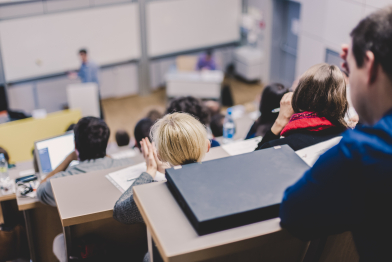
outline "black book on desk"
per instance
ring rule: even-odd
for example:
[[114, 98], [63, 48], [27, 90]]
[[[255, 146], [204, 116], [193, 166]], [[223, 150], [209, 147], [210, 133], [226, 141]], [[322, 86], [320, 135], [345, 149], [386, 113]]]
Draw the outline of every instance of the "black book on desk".
[[197, 163], [171, 168], [166, 170], [167, 185], [195, 229], [201, 235], [215, 232], [273, 218], [279, 216], [279, 208], [285, 189], [297, 181], [309, 167], [289, 146], [283, 145], [250, 153], [218, 159], [201, 163]]

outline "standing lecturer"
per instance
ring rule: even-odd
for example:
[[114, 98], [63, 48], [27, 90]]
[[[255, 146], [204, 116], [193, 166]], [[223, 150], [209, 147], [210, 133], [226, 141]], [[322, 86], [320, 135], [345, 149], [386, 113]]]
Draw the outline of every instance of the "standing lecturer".
[[82, 63], [78, 73], [78, 77], [81, 79], [82, 83], [96, 83], [98, 88], [98, 95], [100, 107], [100, 118], [104, 120], [104, 117], [101, 102], [101, 98], [99, 88], [99, 69], [98, 65], [94, 62], [88, 59], [87, 49], [81, 49], [80, 48], [79, 53]]
[[88, 58], [87, 51], [86, 49], [82, 49], [78, 51], [82, 62], [82, 64], [79, 70], [78, 75], [82, 82], [83, 83], [88, 83], [92, 82], [97, 84], [99, 87], [99, 78], [98, 76], [99, 72], [99, 68], [95, 62], [91, 61]]

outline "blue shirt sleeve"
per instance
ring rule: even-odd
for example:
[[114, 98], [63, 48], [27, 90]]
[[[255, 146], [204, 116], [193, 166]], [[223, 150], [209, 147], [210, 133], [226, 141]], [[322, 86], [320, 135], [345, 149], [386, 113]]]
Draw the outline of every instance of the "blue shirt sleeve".
[[341, 141], [340, 143], [323, 154], [311, 169], [306, 172], [300, 180], [290, 187], [286, 189], [280, 209], [281, 226], [297, 237], [303, 240], [310, 240], [324, 235], [328, 235], [343, 232], [350, 229], [349, 227], [355, 224], [356, 215], [352, 203], [351, 178], [355, 172], [354, 165], [355, 161], [350, 153], [349, 146], [345, 141]]
[[48, 180], [40, 185], [37, 189], [37, 197], [39, 201], [45, 204], [56, 207], [56, 202], [54, 198], [54, 195], [52, 189], [50, 180]]
[[51, 180], [56, 178], [61, 177], [72, 175], [70, 172], [64, 171], [62, 171], [58, 173], [51, 177], [46, 181], [40, 185], [39, 186], [36, 191], [38, 200], [43, 203], [47, 205], [54, 206], [54, 207], [57, 205], [55, 199], [51, 184]]
[[98, 73], [99, 75], [99, 69], [97, 65], [95, 64], [94, 64], [91, 69], [91, 82], [97, 83], [98, 86], [99, 84], [99, 78]]

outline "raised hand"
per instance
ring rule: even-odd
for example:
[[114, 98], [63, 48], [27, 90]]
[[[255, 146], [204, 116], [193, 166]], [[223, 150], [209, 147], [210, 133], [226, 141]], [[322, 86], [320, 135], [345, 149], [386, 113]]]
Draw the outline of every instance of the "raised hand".
[[294, 111], [291, 104], [293, 93], [294, 92], [289, 92], [283, 96], [280, 102], [280, 111], [278, 117], [275, 122], [271, 129], [272, 132], [276, 135], [280, 135], [281, 132], [284, 128], [289, 122], [291, 117], [294, 113]]
[[142, 144], [141, 145], [143, 156], [145, 160], [147, 168], [147, 170], [146, 172], [150, 174], [153, 178], [155, 178], [157, 170], [157, 163], [155, 160], [154, 154], [154, 150], [148, 138], [143, 138], [140, 144]]
[[157, 170], [161, 173], [165, 173], [165, 169], [170, 168], [170, 167], [169, 163], [165, 162], [163, 162], [158, 158], [157, 151], [155, 145], [155, 143], [152, 143], [152, 146], [154, 154], [155, 160], [157, 164]]

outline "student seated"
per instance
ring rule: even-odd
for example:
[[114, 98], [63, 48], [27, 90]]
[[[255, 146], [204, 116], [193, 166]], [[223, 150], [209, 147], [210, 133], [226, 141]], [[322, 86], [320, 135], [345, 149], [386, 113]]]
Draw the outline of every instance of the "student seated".
[[[57, 168], [48, 174], [46, 178], [42, 180], [40, 185], [37, 190], [37, 196], [40, 201], [51, 206], [56, 206], [56, 204], [51, 186], [50, 180], [55, 178], [79, 174], [94, 171], [107, 169], [115, 167], [126, 166], [132, 164], [131, 159], [113, 159], [106, 156], [106, 149], [110, 134], [109, 128], [103, 120], [93, 117], [84, 117], [78, 121], [74, 128], [75, 147], [75, 151], [70, 154]], [[80, 160], [79, 164], [69, 167], [68, 167], [72, 160]]]
[[[154, 142], [151, 144], [148, 138], [144, 138], [141, 143], [142, 147], [143, 155], [145, 159], [147, 167], [147, 171], [142, 173], [129, 189], [121, 196], [114, 206], [113, 217], [118, 221], [125, 224], [144, 223], [140, 213], [133, 198], [133, 187], [139, 185], [153, 182], [157, 171], [164, 173], [166, 168], [172, 166], [189, 164], [190, 163], [201, 162], [204, 156], [210, 150], [210, 143], [207, 137], [206, 129], [198, 120], [186, 113], [173, 113], [165, 116], [154, 125], [151, 132], [152, 138]], [[147, 255], [144, 261], [149, 261]]]
[[127, 131], [123, 130], [118, 130], [115, 135], [116, 142], [118, 147], [121, 147], [128, 146], [130, 142], [130, 137]]
[[211, 118], [210, 112], [208, 108], [198, 99], [191, 96], [185, 97], [180, 97], [173, 100], [172, 101], [167, 109], [166, 113], [169, 114], [175, 112], [182, 112], [187, 113], [193, 116], [201, 122], [207, 129], [209, 138], [210, 137], [211, 147], [221, 146], [218, 141], [214, 140], [209, 129]]
[[276, 83], [265, 87], [262, 93], [259, 108], [261, 115], [254, 123], [251, 127], [245, 139], [248, 139], [260, 136], [264, 136], [271, 128], [278, 116], [280, 108], [280, 102], [284, 94], [288, 92], [288, 88], [284, 87], [282, 84]]
[[[307, 70], [301, 77], [297, 87], [293, 93], [291, 92], [284, 95], [280, 103], [280, 110], [278, 118], [259, 144], [256, 150], [287, 144], [295, 151], [330, 139], [334, 137], [338, 136], [348, 128], [346, 121], [344, 119], [348, 108], [348, 104], [346, 96], [346, 84], [343, 73], [337, 66], [322, 63], [314, 66]], [[285, 137], [280, 140], [280, 136]]]
[[392, 6], [378, 10], [360, 21], [350, 34], [351, 38], [351, 45], [343, 45], [341, 56], [344, 60], [342, 67], [349, 73], [349, 80], [351, 88], [351, 100], [360, 120], [364, 125], [346, 131], [340, 143], [332, 148], [320, 157], [314, 165], [293, 185], [286, 190], [280, 208], [281, 226], [296, 236], [304, 240], [310, 240], [347, 231], [351, 232], [361, 262], [378, 262], [391, 261], [392, 231], [392, 213], [390, 209], [392, 205], [392, 48]]
[[199, 56], [198, 61], [196, 67], [197, 70], [216, 70], [217, 68], [215, 60], [213, 57], [213, 53], [211, 49], [210, 49], [206, 51], [206, 53]]
[[150, 131], [153, 125], [154, 125], [154, 121], [152, 119], [148, 118], [143, 118], [137, 123], [134, 130], [135, 142], [135, 147], [139, 148], [140, 151], [142, 151], [141, 142], [143, 138], [149, 137]]
[[223, 125], [225, 117], [223, 114], [215, 114], [211, 119], [210, 128], [212, 133], [214, 137], [222, 137], [223, 135]]

